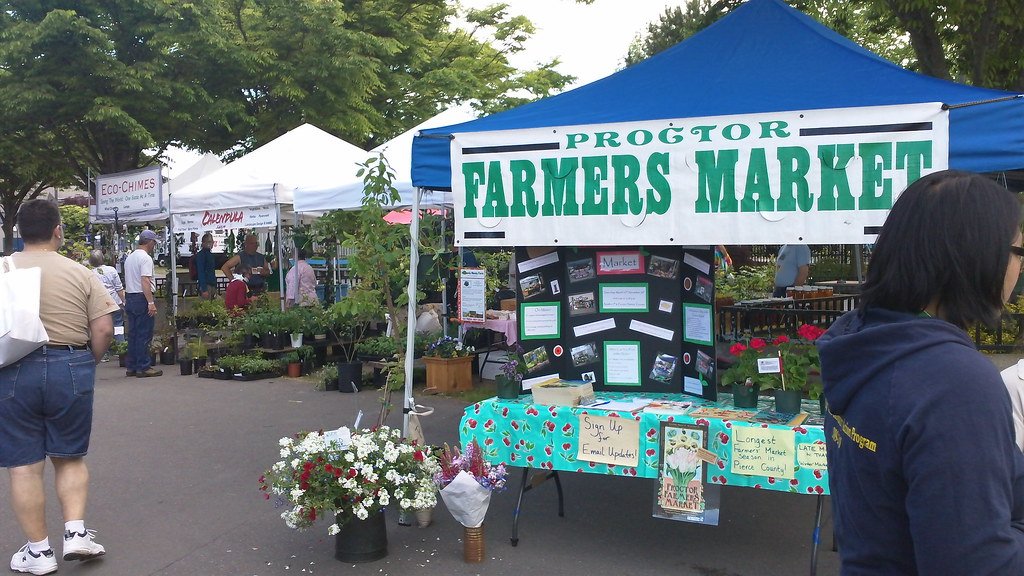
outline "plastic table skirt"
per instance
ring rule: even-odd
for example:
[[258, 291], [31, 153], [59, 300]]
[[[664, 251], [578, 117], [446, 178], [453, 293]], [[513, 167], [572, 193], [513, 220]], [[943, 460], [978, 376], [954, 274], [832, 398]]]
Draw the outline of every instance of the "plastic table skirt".
[[[486, 459], [493, 463], [551, 471], [565, 471], [649, 478], [657, 478], [659, 473], [660, 421], [708, 425], [708, 449], [717, 455], [718, 463], [708, 465], [707, 476], [711, 483], [815, 495], [828, 495], [827, 469], [800, 468], [794, 454], [794, 474], [792, 479], [731, 473], [732, 431], [738, 427], [758, 427], [794, 430], [796, 451], [803, 444], [825, 444], [823, 427], [816, 425], [785, 426], [682, 415], [654, 414], [642, 411], [626, 412], [533, 404], [530, 394], [515, 400], [492, 398], [467, 406], [460, 424], [460, 435], [463, 445], [476, 439]], [[637, 467], [627, 467], [577, 460], [579, 416], [587, 413], [633, 419], [640, 422], [640, 447]], [[732, 395], [720, 394], [717, 403], [681, 394], [652, 394], [600, 392], [600, 397], [614, 399], [645, 397], [655, 399], [692, 401], [695, 407], [704, 406], [732, 409]], [[813, 416], [820, 416], [819, 402], [804, 400], [801, 411]], [[761, 396], [758, 410], [774, 409], [774, 400]]]

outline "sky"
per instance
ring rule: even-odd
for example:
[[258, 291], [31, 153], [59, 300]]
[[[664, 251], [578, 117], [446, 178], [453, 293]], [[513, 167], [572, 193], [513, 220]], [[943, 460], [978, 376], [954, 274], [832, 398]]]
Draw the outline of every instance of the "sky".
[[556, 55], [563, 63], [556, 69], [562, 73], [577, 76], [578, 80], [573, 86], [583, 85], [611, 74], [621, 67], [629, 45], [638, 33], [645, 32], [648, 24], [658, 19], [668, 6], [679, 6], [683, 1], [649, 0], [595, 0], [589, 5], [579, 3], [574, 0], [462, 0], [463, 6], [481, 8], [500, 1], [508, 5], [510, 14], [524, 15], [533, 22], [537, 32], [525, 43], [526, 49], [513, 57], [512, 63], [519, 67], [535, 67], [537, 62], [549, 60]]
[[[648, 0], [595, 0], [589, 5], [578, 3], [574, 0], [461, 0], [465, 7], [481, 8], [500, 2], [508, 4], [510, 13], [525, 16], [533, 22], [537, 32], [525, 43], [525, 50], [511, 57], [511, 63], [518, 68], [532, 68], [557, 56], [562, 63], [555, 69], [564, 74], [576, 76], [577, 80], [570, 88], [586, 84], [609, 75], [621, 68], [629, 46], [638, 33], [645, 32], [649, 23], [657, 20], [664, 11], [666, 6], [679, 6], [682, 1]], [[199, 160], [201, 155], [177, 149], [170, 155], [165, 175], [174, 178]]]

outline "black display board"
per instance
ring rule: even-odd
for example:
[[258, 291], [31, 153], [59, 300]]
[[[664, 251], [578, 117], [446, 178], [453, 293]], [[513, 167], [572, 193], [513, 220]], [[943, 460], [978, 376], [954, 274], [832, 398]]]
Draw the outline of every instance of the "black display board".
[[595, 390], [687, 393], [716, 400], [713, 306], [714, 302], [714, 247], [651, 246], [632, 249], [620, 247], [538, 248], [516, 248], [519, 337], [529, 378], [556, 376], [566, 380], [591, 380]]

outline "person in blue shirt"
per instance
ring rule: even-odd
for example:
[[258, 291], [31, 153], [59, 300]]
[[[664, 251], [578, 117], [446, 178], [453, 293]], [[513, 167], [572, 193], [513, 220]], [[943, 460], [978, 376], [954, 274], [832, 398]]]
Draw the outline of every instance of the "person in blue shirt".
[[1024, 575], [1024, 455], [1015, 443], [1011, 404], [996, 365], [977, 350], [967, 330], [979, 322], [995, 326], [1022, 269], [1021, 205], [1015, 195], [984, 176], [951, 170], [929, 174], [910, 185], [895, 203], [880, 232], [857, 309], [845, 314], [818, 341], [824, 394], [827, 404], [825, 419], [829, 481], [842, 575]]
[[201, 249], [193, 256], [196, 260], [195, 266], [197, 274], [197, 284], [198, 290], [202, 298], [209, 300], [216, 296], [217, 292], [217, 285], [214, 256], [212, 252], [213, 243], [214, 243], [212, 234], [208, 232], [202, 236], [201, 245]]
[[811, 255], [809, 247], [805, 245], [787, 245], [780, 247], [776, 260], [773, 297], [786, 297], [786, 289], [791, 286], [801, 286], [805, 284], [809, 275], [809, 266]]

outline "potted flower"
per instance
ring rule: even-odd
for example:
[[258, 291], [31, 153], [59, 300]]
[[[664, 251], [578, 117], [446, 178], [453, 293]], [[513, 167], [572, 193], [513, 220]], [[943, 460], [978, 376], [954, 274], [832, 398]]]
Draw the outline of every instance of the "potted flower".
[[759, 372], [757, 363], [758, 359], [767, 356], [766, 348], [768, 343], [762, 338], [751, 338], [749, 344], [735, 343], [730, 348], [730, 353], [734, 359], [734, 364], [722, 374], [722, 379], [727, 383], [732, 385], [734, 406], [738, 408], [756, 408], [760, 390], [762, 386], [768, 386], [771, 379], [770, 375]]
[[506, 361], [500, 365], [501, 372], [495, 376], [498, 398], [507, 399], [517, 399], [521, 392], [522, 381], [526, 373], [526, 368], [525, 363], [521, 357], [523, 350], [517, 343], [507, 352]]
[[427, 388], [439, 392], [457, 392], [472, 389], [472, 365], [475, 350], [472, 346], [468, 346], [456, 338], [446, 336], [439, 338], [429, 345], [424, 353], [423, 358], [426, 365]]
[[508, 474], [504, 464], [493, 465], [483, 460], [482, 451], [475, 439], [460, 452], [458, 448], [451, 448], [446, 444], [443, 451], [438, 455], [439, 470], [434, 474], [434, 480], [447, 507], [455, 519], [464, 526], [464, 560], [471, 563], [482, 562], [484, 557], [483, 523], [492, 492], [504, 490]]
[[436, 505], [436, 488], [432, 477], [438, 470], [438, 463], [428, 447], [417, 446], [402, 439], [400, 431], [385, 426], [350, 432], [347, 428], [327, 433], [321, 431], [305, 432], [279, 440], [280, 459], [259, 480], [264, 499], [275, 499], [277, 505], [291, 506], [281, 516], [290, 528], [302, 530], [308, 528], [319, 518], [333, 518], [327, 532], [336, 536], [336, 559], [347, 562], [361, 562], [379, 559], [387, 554], [386, 529], [382, 508], [391, 504], [409, 509], [428, 508]]
[[[756, 387], [762, 390], [775, 390], [776, 408], [779, 412], [795, 413], [800, 411], [800, 400], [805, 393], [810, 399], [818, 399], [821, 394], [821, 382], [816, 376], [820, 374], [820, 363], [817, 349], [814, 342], [824, 333], [824, 329], [806, 324], [798, 328], [796, 340], [784, 335], [777, 336], [770, 344], [759, 338], [751, 339], [749, 348], [742, 344], [734, 344], [729, 351], [739, 359], [737, 363], [725, 372], [723, 377], [734, 383], [740, 383], [747, 387]], [[758, 368], [758, 359], [778, 358], [778, 366], [772, 365], [763, 372]], [[734, 384], [734, 399], [736, 389]]]
[[297, 351], [292, 351], [287, 353], [282, 357], [281, 362], [285, 366], [288, 376], [294, 378], [300, 377], [302, 373], [302, 365], [301, 360]]

